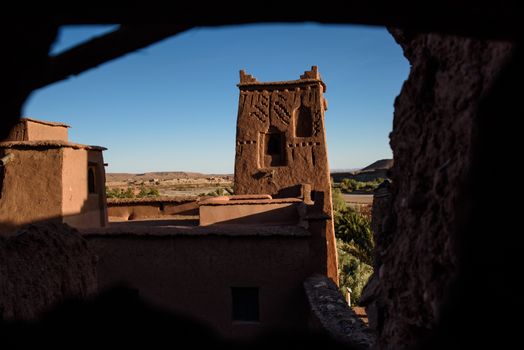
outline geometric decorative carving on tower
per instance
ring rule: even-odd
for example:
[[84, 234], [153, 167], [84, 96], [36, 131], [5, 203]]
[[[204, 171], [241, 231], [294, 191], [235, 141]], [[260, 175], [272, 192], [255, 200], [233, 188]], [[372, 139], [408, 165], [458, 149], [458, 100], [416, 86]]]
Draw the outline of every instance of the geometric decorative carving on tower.
[[253, 116], [260, 122], [263, 123], [267, 123], [269, 116], [269, 102], [270, 98], [267, 93], [258, 93], [253, 95], [251, 101], [252, 101], [251, 106], [252, 110], [249, 114]]
[[[239, 111], [237, 122], [237, 149], [235, 163], [235, 186], [237, 194], [268, 194], [278, 197], [298, 195], [300, 184], [311, 183], [313, 190], [327, 194], [330, 190], [329, 175], [325, 138], [324, 121], [324, 111], [326, 104], [323, 95], [326, 88], [315, 65], [311, 70], [304, 73], [299, 80], [275, 82], [260, 82], [251, 75], [240, 70], [240, 88]], [[272, 175], [270, 180], [262, 174], [269, 171]], [[252, 140], [257, 142], [245, 143], [246, 140]]]

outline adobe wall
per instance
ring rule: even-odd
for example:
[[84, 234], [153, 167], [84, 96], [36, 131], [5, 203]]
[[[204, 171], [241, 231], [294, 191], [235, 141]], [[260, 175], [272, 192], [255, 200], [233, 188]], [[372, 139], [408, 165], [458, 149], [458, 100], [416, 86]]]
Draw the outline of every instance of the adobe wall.
[[305, 205], [299, 200], [294, 201], [290, 200], [277, 200], [272, 199], [268, 200], [241, 200], [210, 203], [205, 201], [200, 204], [199, 211], [200, 226], [204, 226], [218, 223], [221, 224], [260, 224], [273, 225], [277, 224], [284, 225], [297, 225], [299, 221], [299, 206]]
[[[199, 234], [178, 236], [168, 234], [157, 236], [122, 233], [118, 235], [84, 235], [99, 258], [98, 267], [98, 282], [101, 289], [122, 281], [139, 290], [141, 296], [157, 305], [199, 319], [213, 326], [222, 336], [238, 338], [247, 337], [268, 329], [268, 325], [289, 329], [307, 329], [308, 306], [302, 286], [303, 280], [311, 274], [307, 266], [310, 258], [309, 239], [299, 237], [271, 236], [223, 236]], [[260, 313], [260, 323], [232, 322], [231, 287], [259, 287]], [[253, 227], [246, 226], [246, 230], [254, 231]]]
[[[63, 185], [61, 194], [63, 222], [78, 228], [106, 226], [107, 222], [107, 213], [105, 203], [105, 172], [103, 162], [103, 156], [101, 151], [83, 149], [63, 148], [63, 170], [61, 175]], [[96, 165], [95, 184], [95, 189], [96, 193], [88, 193], [88, 168], [89, 164]]]
[[20, 121], [18, 123], [14, 125], [12, 129], [9, 132], [7, 136], [4, 140], [0, 140], [1, 141], [23, 141], [27, 140], [27, 129], [25, 123], [26, 122]]
[[51, 140], [68, 141], [68, 126], [62, 123], [42, 121], [29, 118], [21, 118], [18, 122], [10, 131], [7, 137], [2, 141], [46, 141]]
[[62, 181], [62, 156], [60, 148], [46, 149], [30, 149], [6, 148], [0, 147], [0, 155], [11, 153], [14, 157], [5, 167], [0, 203], [0, 232], [6, 232], [14, 227], [41, 220], [52, 219], [60, 220], [61, 208], [62, 195], [61, 191]]
[[29, 121], [25, 121], [27, 130], [26, 131], [26, 140], [34, 141], [45, 140], [53, 140], [68, 141], [68, 128], [64, 126], [56, 125], [52, 125], [41, 123]]
[[167, 217], [174, 215], [199, 215], [197, 197], [190, 197], [178, 199], [171, 197], [152, 197], [150, 198], [133, 198], [129, 199], [111, 198], [107, 199], [108, 218], [116, 220], [130, 220]]
[[46, 311], [65, 299], [73, 297], [84, 297], [94, 294], [97, 290], [96, 267], [96, 259], [93, 252], [77, 231], [63, 224], [46, 223], [26, 226], [18, 230], [16, 234], [5, 237], [0, 235], [0, 320], [32, 320], [38, 318], [42, 312]]

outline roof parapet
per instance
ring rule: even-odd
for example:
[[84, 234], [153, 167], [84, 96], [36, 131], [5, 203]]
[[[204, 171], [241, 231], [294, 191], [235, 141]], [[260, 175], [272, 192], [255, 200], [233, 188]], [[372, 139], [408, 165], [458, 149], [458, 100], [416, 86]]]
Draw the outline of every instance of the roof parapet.
[[300, 76], [300, 79], [311, 79], [322, 80], [320, 75], [318, 71], [318, 66], [312, 66], [310, 71], [305, 71], [303, 75]]
[[250, 75], [251, 74], [246, 74], [244, 70], [240, 70], [240, 84], [259, 83], [254, 76]]
[[303, 72], [305, 73], [300, 75], [300, 79], [296, 80], [287, 81], [267, 82], [261, 82], [257, 80], [253, 75], [247, 74], [244, 70], [240, 70], [240, 83], [236, 85], [240, 88], [244, 87], [248, 87], [265, 86], [269, 88], [284, 85], [297, 85], [307, 83], [321, 83], [324, 93], [326, 90], [326, 86], [321, 77], [318, 71], [318, 66], [312, 66], [311, 70]]

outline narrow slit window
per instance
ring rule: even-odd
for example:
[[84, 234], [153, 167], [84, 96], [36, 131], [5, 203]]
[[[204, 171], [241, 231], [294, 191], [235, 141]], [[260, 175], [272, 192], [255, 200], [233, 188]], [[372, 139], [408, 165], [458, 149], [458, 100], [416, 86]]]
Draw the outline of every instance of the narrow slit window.
[[92, 165], [91, 165], [89, 166], [88, 167], [88, 193], [91, 194], [95, 194], [97, 193], [96, 182], [96, 166]]

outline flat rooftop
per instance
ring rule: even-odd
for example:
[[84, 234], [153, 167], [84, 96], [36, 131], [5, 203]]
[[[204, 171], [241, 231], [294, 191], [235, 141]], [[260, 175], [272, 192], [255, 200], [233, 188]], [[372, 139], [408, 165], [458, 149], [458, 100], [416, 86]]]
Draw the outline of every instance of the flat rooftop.
[[217, 236], [240, 237], [261, 236], [265, 237], [274, 236], [301, 237], [308, 237], [312, 234], [305, 228], [293, 225], [236, 224], [231, 224], [223, 225], [217, 224], [205, 226], [198, 226], [198, 216], [190, 217], [186, 217], [181, 218], [173, 217], [169, 218], [136, 220], [117, 222], [110, 222], [108, 226], [102, 228], [80, 229], [80, 233], [86, 237], [106, 237], [125, 236], [142, 237], [191, 236]]
[[99, 146], [78, 144], [67, 141], [55, 140], [35, 140], [31, 141], [8, 141], [0, 142], [0, 148], [19, 149], [39, 149], [62, 148], [66, 148], [81, 149], [103, 151], [107, 150], [107, 148]]

